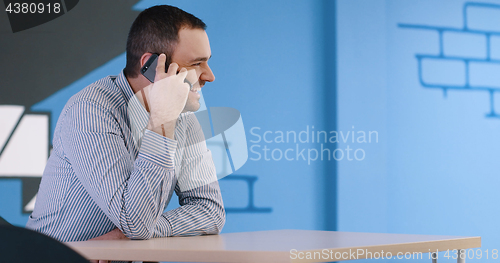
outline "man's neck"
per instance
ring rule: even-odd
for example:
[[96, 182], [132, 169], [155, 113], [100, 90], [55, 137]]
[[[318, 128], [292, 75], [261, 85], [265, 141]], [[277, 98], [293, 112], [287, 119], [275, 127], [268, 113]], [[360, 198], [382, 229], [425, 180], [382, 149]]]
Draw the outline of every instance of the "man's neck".
[[[143, 94], [147, 96], [146, 94], [147, 92], [144, 88], [151, 84], [148, 80], [140, 75], [134, 78], [129, 77], [125, 76], [133, 92], [141, 104], [149, 111], [148, 107], [146, 107], [145, 100]], [[144, 92], [140, 92], [143, 91], [144, 89]]]
[[133, 91], [135, 95], [136, 94], [146, 87], [150, 84], [152, 84], [147, 79], [140, 75], [136, 76], [138, 77], [130, 77], [126, 76], [126, 78], [129, 84]]

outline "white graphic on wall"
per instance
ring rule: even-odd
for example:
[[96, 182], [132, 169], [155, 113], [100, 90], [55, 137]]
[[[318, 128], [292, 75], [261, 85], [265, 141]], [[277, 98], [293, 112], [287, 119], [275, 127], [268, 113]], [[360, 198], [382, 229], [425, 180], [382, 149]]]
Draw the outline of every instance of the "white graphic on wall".
[[41, 113], [26, 113], [24, 106], [12, 105], [0, 105], [0, 136], [0, 177], [5, 178], [22, 178], [24, 188], [36, 188], [23, 191], [23, 208], [25, 212], [33, 210], [36, 198], [36, 192], [48, 158], [49, 148], [49, 115]]

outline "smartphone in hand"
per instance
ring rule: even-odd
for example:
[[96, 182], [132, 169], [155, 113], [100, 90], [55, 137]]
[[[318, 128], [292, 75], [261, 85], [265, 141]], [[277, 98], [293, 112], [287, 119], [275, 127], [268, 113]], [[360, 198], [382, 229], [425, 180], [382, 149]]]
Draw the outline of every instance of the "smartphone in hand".
[[[146, 62], [141, 69], [141, 74], [145, 77], [152, 83], [154, 83], [156, 73], [156, 69], [158, 61], [159, 54], [153, 53], [150, 57]], [[184, 82], [188, 84], [190, 87], [190, 91], [193, 87], [193, 85], [189, 80], [185, 79], [184, 78]], [[165, 70], [168, 70], [168, 65], [165, 65]]]
[[156, 69], [159, 55], [155, 53], [156, 54], [152, 54], [145, 64], [143, 66], [141, 69], [141, 74], [145, 77], [152, 83], [154, 83], [154, 81], [156, 73]]

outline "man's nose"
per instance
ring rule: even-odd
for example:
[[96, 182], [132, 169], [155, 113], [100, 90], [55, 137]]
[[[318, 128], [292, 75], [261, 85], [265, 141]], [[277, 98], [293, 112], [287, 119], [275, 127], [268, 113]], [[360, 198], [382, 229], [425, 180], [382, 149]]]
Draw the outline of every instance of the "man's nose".
[[208, 82], [211, 82], [215, 80], [215, 77], [210, 67], [207, 65], [203, 72], [201, 76], [201, 79]]

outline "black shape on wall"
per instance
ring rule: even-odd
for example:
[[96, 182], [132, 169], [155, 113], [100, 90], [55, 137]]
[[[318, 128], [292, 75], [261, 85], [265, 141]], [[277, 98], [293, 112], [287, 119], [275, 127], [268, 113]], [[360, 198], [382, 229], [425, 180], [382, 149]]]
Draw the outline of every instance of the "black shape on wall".
[[22, 182], [22, 212], [25, 213], [31, 213], [31, 211], [27, 211], [26, 209], [26, 205], [32, 200], [37, 193], [38, 192], [40, 183], [42, 178], [40, 177], [23, 177], [21, 178]]
[[66, 8], [66, 12], [68, 12], [72, 9], [78, 4], [79, 0], [63, 0], [65, 4]]
[[73, 0], [65, 0], [66, 10], [71, 11], [62, 16], [47, 23], [16, 33], [12, 33], [7, 14], [4, 9], [0, 11], [0, 88], [0, 104], [23, 105], [29, 109], [32, 105], [39, 102], [84, 76], [88, 73], [119, 55], [125, 52], [127, 34], [132, 23], [139, 12], [131, 9], [139, 0], [110, 1], [94, 0], [77, 1]]
[[[9, 0], [4, 0], [5, 8], [6, 6], [5, 12], [7, 12], [12, 31], [14, 33], [41, 25], [57, 18], [65, 14], [64, 0], [41, 0], [31, 3]], [[79, 2], [76, 0], [76, 3], [71, 3], [75, 5]]]

